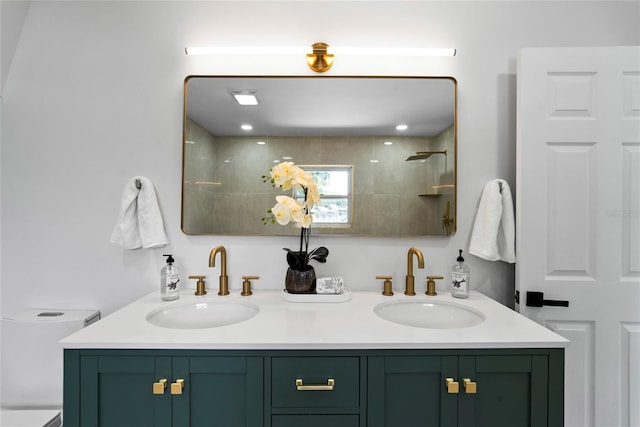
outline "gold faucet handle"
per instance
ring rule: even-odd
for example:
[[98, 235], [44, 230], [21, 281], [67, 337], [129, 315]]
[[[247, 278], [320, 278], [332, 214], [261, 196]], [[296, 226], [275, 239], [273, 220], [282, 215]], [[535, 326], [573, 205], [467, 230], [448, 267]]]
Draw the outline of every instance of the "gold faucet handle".
[[392, 276], [376, 276], [376, 279], [379, 279], [384, 280], [383, 286], [383, 290], [382, 294], [386, 296], [391, 296], [393, 295], [392, 284], [391, 279], [392, 281]]
[[251, 280], [255, 280], [259, 279], [259, 276], [242, 276], [243, 282], [243, 289], [241, 293], [242, 296], [248, 296], [252, 295], [251, 286]]
[[433, 296], [437, 295], [436, 289], [436, 285], [435, 280], [439, 280], [443, 279], [443, 276], [427, 276], [427, 288], [425, 294], [429, 296]]
[[199, 296], [206, 295], [205, 282], [204, 280], [206, 276], [191, 275], [190, 274], [189, 279], [197, 279], [196, 286], [196, 290], [195, 295]]

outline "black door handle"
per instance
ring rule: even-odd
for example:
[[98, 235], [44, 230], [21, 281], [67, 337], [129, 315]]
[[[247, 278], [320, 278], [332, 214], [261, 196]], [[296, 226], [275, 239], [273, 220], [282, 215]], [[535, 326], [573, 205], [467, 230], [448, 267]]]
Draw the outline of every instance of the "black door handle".
[[569, 307], [569, 301], [557, 300], [547, 300], [543, 299], [543, 292], [535, 292], [527, 291], [526, 300], [526, 306], [533, 307], [553, 306], [564, 307]]

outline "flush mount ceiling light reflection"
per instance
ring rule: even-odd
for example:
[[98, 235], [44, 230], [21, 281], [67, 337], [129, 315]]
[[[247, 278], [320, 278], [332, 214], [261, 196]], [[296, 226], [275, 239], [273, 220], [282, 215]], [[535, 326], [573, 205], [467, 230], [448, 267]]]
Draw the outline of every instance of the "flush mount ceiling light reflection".
[[232, 95], [238, 104], [242, 106], [252, 106], [260, 104], [260, 100], [258, 92], [250, 91], [231, 91]]
[[456, 49], [450, 48], [417, 48], [395, 47], [366, 47], [332, 46], [329, 53], [329, 44], [322, 42], [312, 44], [310, 53], [308, 46], [220, 46], [186, 47], [184, 52], [188, 55], [298, 55], [305, 54], [306, 62], [310, 69], [316, 72], [325, 72], [330, 69], [334, 62], [336, 55], [358, 55], [378, 57], [391, 56], [425, 57], [438, 56], [456, 56]]

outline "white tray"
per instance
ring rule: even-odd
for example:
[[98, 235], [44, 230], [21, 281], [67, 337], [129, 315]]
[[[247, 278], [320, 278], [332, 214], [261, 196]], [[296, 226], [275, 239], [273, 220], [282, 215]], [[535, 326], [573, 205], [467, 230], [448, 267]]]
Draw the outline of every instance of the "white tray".
[[282, 299], [287, 302], [300, 303], [339, 303], [349, 301], [351, 298], [351, 291], [349, 288], [345, 288], [343, 294], [295, 294], [289, 293], [285, 290], [283, 290], [282, 295]]

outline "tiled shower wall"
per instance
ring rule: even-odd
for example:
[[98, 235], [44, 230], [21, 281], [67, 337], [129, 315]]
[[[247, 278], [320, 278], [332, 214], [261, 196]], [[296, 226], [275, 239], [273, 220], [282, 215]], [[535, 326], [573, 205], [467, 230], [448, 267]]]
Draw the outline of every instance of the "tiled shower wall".
[[[319, 235], [354, 235], [387, 236], [443, 235], [447, 232], [441, 225], [448, 201], [451, 215], [455, 212], [454, 199], [455, 138], [453, 126], [432, 137], [357, 137], [314, 136], [296, 137], [219, 137], [211, 134], [195, 122], [188, 120], [185, 135], [185, 166], [183, 198], [183, 229], [189, 234], [246, 235], [283, 235], [299, 233], [295, 228], [262, 224], [261, 219], [275, 203], [274, 195], [281, 193], [260, 177], [267, 174], [274, 162], [288, 156], [298, 165], [352, 165], [354, 172], [353, 222], [351, 229], [314, 227], [313, 233]], [[444, 151], [448, 154], [436, 154], [423, 161], [406, 161], [407, 157], [418, 151]], [[392, 141], [394, 145], [384, 145], [384, 141]], [[259, 146], [258, 141], [266, 142]]]

